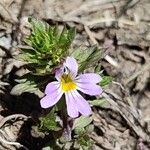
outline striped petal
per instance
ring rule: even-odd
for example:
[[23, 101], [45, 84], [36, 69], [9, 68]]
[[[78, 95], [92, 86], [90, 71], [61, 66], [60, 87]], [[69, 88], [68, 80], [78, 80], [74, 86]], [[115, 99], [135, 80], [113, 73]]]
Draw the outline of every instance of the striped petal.
[[59, 101], [63, 94], [64, 93], [60, 90], [62, 89], [59, 89], [55, 91], [54, 92], [49, 94], [50, 95], [47, 95], [40, 100], [40, 104], [42, 108], [46, 108], [50, 107], [54, 105]]
[[75, 90], [73, 91], [72, 92], [72, 96], [73, 96], [75, 101], [75, 105], [80, 113], [84, 116], [88, 116], [93, 113], [92, 112], [92, 111], [90, 106], [88, 102]]
[[59, 89], [60, 85], [60, 83], [56, 81], [50, 83], [46, 86], [45, 93], [45, 94], [50, 95], [52, 94]]
[[102, 88], [99, 86], [95, 84], [89, 83], [77, 83], [77, 89], [86, 94], [93, 96], [100, 95], [102, 92]]
[[79, 113], [76, 105], [75, 100], [71, 92], [67, 92], [65, 93], [67, 108], [67, 112], [70, 117], [74, 118], [78, 117]]
[[66, 66], [70, 72], [71, 75], [75, 78], [77, 74], [78, 70], [78, 65], [76, 60], [72, 57], [68, 57], [67, 56], [66, 61], [64, 64], [65, 68]]
[[79, 75], [76, 79], [77, 82], [82, 83], [99, 83], [102, 79], [100, 75], [93, 73], [87, 73]]

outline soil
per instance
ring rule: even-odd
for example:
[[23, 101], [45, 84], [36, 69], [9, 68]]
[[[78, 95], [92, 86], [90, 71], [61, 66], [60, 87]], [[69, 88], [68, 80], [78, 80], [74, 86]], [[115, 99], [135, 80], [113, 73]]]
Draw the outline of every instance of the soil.
[[[32, 150], [41, 150], [47, 142], [51, 140], [50, 136], [37, 131], [36, 123], [42, 111], [39, 102], [39, 97], [34, 94], [26, 93], [19, 96], [14, 95], [11, 91], [12, 88], [15, 84], [14, 80], [25, 72], [22, 62], [18, 61], [14, 58], [19, 52], [17, 46], [21, 44], [24, 37], [29, 34], [29, 25], [27, 21], [28, 17], [30, 16], [38, 18], [47, 22], [51, 25], [59, 24], [61, 26], [66, 24], [77, 29], [77, 34], [71, 47], [90, 47], [96, 44], [103, 52], [103, 57], [104, 57], [100, 63], [105, 74], [113, 77], [113, 82], [105, 90], [104, 96], [108, 102], [107, 106], [95, 108], [93, 110], [93, 122], [95, 129], [90, 138], [94, 141], [93, 150], [146, 150], [150, 149], [150, 45], [150, 0], [77, 0], [79, 1], [71, 0], [1, 0], [0, 3], [0, 138], [0, 149], [3, 150], [27, 149]], [[6, 143], [9, 141], [18, 143]]]

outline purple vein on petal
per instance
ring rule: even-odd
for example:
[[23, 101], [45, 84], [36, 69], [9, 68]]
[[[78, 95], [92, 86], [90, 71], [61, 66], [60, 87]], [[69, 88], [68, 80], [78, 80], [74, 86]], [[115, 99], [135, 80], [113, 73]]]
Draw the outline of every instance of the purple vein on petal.
[[102, 79], [100, 75], [93, 73], [84, 73], [86, 74], [82, 74], [77, 77], [76, 80], [78, 83], [99, 83]]
[[68, 92], [66, 93], [65, 94], [67, 107], [67, 111], [69, 116], [73, 118], [78, 117], [79, 113], [75, 103], [75, 100], [72, 94], [70, 93], [72, 92]]
[[46, 86], [45, 93], [46, 94], [48, 95], [51, 94], [56, 91], [60, 88], [60, 83], [56, 81], [50, 83]]
[[91, 108], [88, 102], [75, 90], [73, 91], [72, 92], [73, 97], [74, 95], [75, 102], [79, 112], [83, 115], [85, 116], [89, 116], [92, 112]]
[[93, 96], [96, 95], [100, 95], [102, 92], [102, 88], [98, 85], [90, 83], [77, 83], [77, 89], [82, 92], [89, 95]]
[[63, 91], [62, 93], [61, 89], [59, 89], [54, 92], [48, 95], [47, 95], [40, 100], [41, 107], [43, 108], [47, 108], [52, 106], [56, 104], [62, 96], [63, 95]]
[[69, 70], [71, 74], [75, 77], [77, 75], [78, 69], [78, 65], [76, 60], [72, 57], [67, 57], [66, 59], [66, 63], [65, 61], [64, 66], [66, 66]]

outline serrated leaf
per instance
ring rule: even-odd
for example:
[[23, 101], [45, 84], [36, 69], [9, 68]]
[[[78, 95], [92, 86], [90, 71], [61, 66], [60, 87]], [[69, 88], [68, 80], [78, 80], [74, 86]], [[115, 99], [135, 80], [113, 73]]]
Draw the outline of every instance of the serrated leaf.
[[[60, 30], [59, 32], [58, 26], [53, 27], [49, 26], [46, 22], [43, 22], [37, 19], [31, 18], [29, 20], [31, 24], [31, 33], [25, 40], [26, 45], [29, 47], [31, 47], [31, 49], [21, 48], [22, 52], [17, 58], [18, 59], [22, 60], [28, 63], [28, 68], [29, 70], [37, 75], [37, 74], [42, 75], [47, 74], [48, 69], [49, 70], [50, 70], [61, 62], [62, 58], [66, 57], [69, 51], [69, 47], [73, 40], [75, 35], [75, 28], [73, 28], [67, 29], [65, 26], [61, 33]], [[49, 65], [49, 68], [47, 67], [49, 61], [51, 61], [51, 65]], [[31, 64], [33, 64], [31, 68], [29, 65]], [[42, 72], [41, 70], [41, 65], [43, 70]]]
[[65, 26], [62, 31], [60, 35], [59, 41], [58, 45], [59, 43], [59, 47], [60, 45], [63, 50], [64, 53], [64, 50], [68, 49], [72, 42], [75, 36], [75, 28], [71, 28], [69, 31], [66, 27], [67, 26]]
[[15, 79], [15, 81], [19, 83], [23, 83], [27, 81], [27, 79]]
[[67, 36], [67, 29], [65, 25], [60, 35], [59, 39], [59, 43], [64, 44], [66, 42]]
[[26, 81], [21, 83], [20, 83], [15, 86], [12, 88], [11, 93], [13, 95], [20, 95], [25, 92], [28, 92], [33, 93], [39, 89], [37, 88], [35, 83], [31, 83], [30, 81]]
[[85, 133], [86, 132], [85, 128], [75, 128], [74, 131], [76, 135], [81, 135]]
[[91, 133], [94, 131], [94, 125], [92, 124], [88, 125], [86, 128], [86, 132], [90, 134]]
[[79, 70], [82, 71], [89, 67], [93, 65], [95, 66], [96, 62], [97, 64], [98, 62], [101, 58], [101, 51], [99, 49], [95, 48], [94, 47], [93, 51], [84, 62], [81, 63]]
[[67, 42], [68, 46], [69, 47], [74, 39], [75, 37], [76, 32], [75, 28], [70, 28], [72, 29], [68, 30]]
[[79, 64], [79, 71], [81, 71], [81, 72], [86, 69], [93, 65], [95, 66], [95, 62], [96, 64], [101, 58], [101, 51], [95, 47], [91, 47], [93, 48], [85, 49], [86, 50], [76, 49], [72, 54], [72, 56], [76, 58], [78, 60]]
[[80, 129], [81, 127], [81, 129], [85, 127], [91, 123], [92, 122], [92, 118], [90, 117], [80, 116], [79, 118], [75, 119], [74, 123], [73, 124], [73, 128], [72, 126], [73, 129], [77, 128]]
[[86, 134], [82, 134], [84, 135], [80, 135], [77, 140], [77, 141], [80, 145], [80, 150], [82, 147], [82, 150], [87, 150], [91, 149], [91, 142], [89, 136]]
[[54, 112], [54, 109], [52, 109], [45, 117], [41, 117], [40, 120], [41, 120], [40, 127], [41, 130], [52, 130], [56, 131], [59, 130], [58, 125], [57, 127], [56, 116]]
[[[93, 50], [94, 49], [87, 49], [83, 50], [79, 49], [77, 49], [72, 52], [72, 56], [78, 60], [78, 63], [82, 63], [82, 62], [86, 61], [87, 58], [92, 54]], [[84, 55], [83, 56], [83, 54], [84, 54]]]
[[16, 55], [16, 59], [27, 62], [28, 63], [38, 63], [38, 61], [35, 55], [32, 55], [28, 53], [21, 53], [23, 54], [19, 54], [17, 57]]

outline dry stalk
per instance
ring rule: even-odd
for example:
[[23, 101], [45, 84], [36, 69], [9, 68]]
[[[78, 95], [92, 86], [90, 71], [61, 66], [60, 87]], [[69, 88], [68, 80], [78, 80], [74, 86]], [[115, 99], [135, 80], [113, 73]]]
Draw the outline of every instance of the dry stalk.
[[[25, 149], [26, 150], [30, 150], [28, 148], [18, 142], [13, 142], [5, 140], [7, 139], [2, 138], [1, 134], [0, 136], [0, 142], [4, 143], [6, 145], [13, 145], [18, 147], [21, 148], [21, 147]], [[3, 132], [0, 128], [0, 132], [3, 136]]]
[[[17, 142], [8, 141], [4, 138], [3, 138], [5, 133], [4, 133], [2, 129], [0, 129], [0, 134], [1, 132], [0, 138], [0, 142], [4, 143], [6, 146], [9, 145], [13, 145], [18, 147], [21, 148], [21, 147], [25, 149], [26, 150], [30, 150], [28, 148], [21, 144]], [[30, 117], [28, 117], [22, 114], [14, 114], [9, 116], [8, 116], [2, 119], [0, 123], [0, 128], [2, 128], [5, 123], [13, 119], [20, 118], [24, 118], [22, 119], [26, 120]]]
[[[94, 35], [91, 31], [88, 26], [84, 25], [85, 30], [90, 39], [94, 45], [98, 45], [98, 43]], [[111, 57], [109, 55], [105, 55], [107, 56], [104, 56], [104, 59], [107, 61], [113, 66], [117, 68], [119, 66], [117, 62]]]
[[2, 119], [0, 123], [0, 128], [2, 128], [2, 127], [6, 122], [12, 120], [13, 119], [20, 118], [24, 118], [22, 119], [26, 120], [30, 117], [28, 117], [22, 114], [14, 114], [9, 116], [8, 116]]
[[148, 63], [143, 66], [140, 70], [136, 72], [132, 75], [126, 80], [124, 81], [125, 85], [126, 85], [136, 78], [141, 74], [147, 70], [150, 70], [150, 60], [148, 60]]
[[126, 108], [124, 112], [124, 109], [125, 107], [123, 106], [120, 107], [117, 102], [114, 101], [107, 93], [103, 92], [102, 95], [111, 105], [115, 111], [119, 112], [121, 116], [125, 119], [127, 123], [130, 127], [135, 132], [138, 137], [140, 137], [145, 141], [150, 142], [150, 137], [143, 129], [141, 125], [137, 126], [132, 120], [136, 120], [134, 119], [138, 120], [133, 116], [135, 115], [132, 115], [128, 116], [126, 110]]

